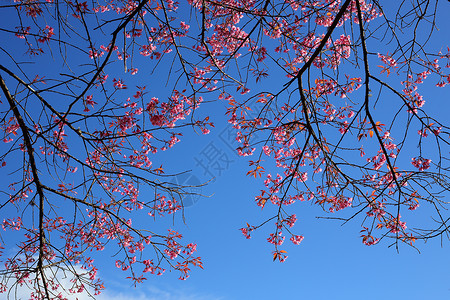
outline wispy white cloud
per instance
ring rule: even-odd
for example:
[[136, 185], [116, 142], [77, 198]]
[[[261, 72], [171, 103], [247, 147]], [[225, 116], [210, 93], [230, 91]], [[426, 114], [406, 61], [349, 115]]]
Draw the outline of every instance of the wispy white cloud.
[[[102, 291], [100, 295], [94, 296], [96, 300], [224, 300], [224, 297], [220, 297], [200, 291], [196, 291], [191, 288], [170, 288], [170, 286], [160, 287], [145, 281], [136, 288], [131, 286], [129, 281], [126, 282], [113, 280], [109, 282], [105, 282], [106, 289]], [[68, 290], [73, 287], [72, 278], [69, 273], [64, 273], [55, 268], [45, 270], [48, 279], [56, 277], [56, 281], [60, 287], [53, 291], [55, 295], [59, 293], [69, 300], [90, 300], [94, 299], [86, 292], [77, 294], [68, 293]], [[11, 277], [7, 285], [9, 292], [0, 293], [0, 299], [26, 300], [30, 299], [31, 288], [33, 279], [30, 277], [27, 282], [22, 285], [15, 284], [14, 279]], [[74, 270], [79, 273], [86, 272], [78, 265], [73, 265]]]
[[[129, 293], [125, 291], [119, 292], [112, 290], [105, 290], [99, 295], [95, 296], [95, 300], [224, 300], [224, 298], [199, 292], [194, 292], [178, 290], [165, 290], [155, 287], [141, 287], [142, 288], [134, 289], [130, 289]], [[30, 298], [30, 289], [24, 286], [18, 288], [9, 295], [10, 299], [25, 300]], [[62, 293], [68, 300], [93, 300], [87, 293], [69, 295]]]
[[[106, 283], [108, 288], [99, 295], [95, 296], [95, 300], [224, 300], [224, 298], [199, 291], [192, 291], [192, 289], [175, 289], [161, 288], [153, 285], [145, 284], [140, 285], [136, 288], [120, 284], [110, 284]], [[69, 300], [91, 300], [93, 299], [88, 293], [72, 294], [67, 293], [67, 291], [72, 285], [68, 277], [63, 278], [59, 276], [58, 280], [60, 284], [60, 286], [57, 293], [61, 292], [62, 295]], [[29, 300], [31, 289], [25, 285], [20, 286], [18, 285], [10, 285], [11, 290], [9, 295], [7, 294], [0, 294], [0, 298], [4, 299], [25, 300]]]
[[164, 290], [160, 288], [153, 286], [148, 286], [146, 287], [142, 286], [137, 289], [134, 289], [128, 293], [126, 292], [121, 292], [117, 293], [111, 290], [107, 290], [100, 295], [100, 296], [95, 299], [99, 300], [223, 300], [224, 298], [212, 295], [199, 292], [195, 292], [179, 290]]

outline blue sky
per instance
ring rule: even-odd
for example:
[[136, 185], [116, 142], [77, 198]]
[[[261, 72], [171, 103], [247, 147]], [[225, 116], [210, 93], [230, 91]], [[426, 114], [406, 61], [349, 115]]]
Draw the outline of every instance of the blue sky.
[[[155, 156], [154, 165], [163, 164], [167, 173], [177, 173], [189, 169], [189, 175], [181, 175], [177, 179], [195, 183], [211, 181], [211, 174], [215, 176], [214, 180], [200, 190], [206, 197], [185, 199], [190, 203], [185, 209], [186, 223], [179, 217], [157, 218], [156, 222], [146, 219], [137, 220], [156, 230], [163, 231], [170, 227], [182, 231], [186, 241], [193, 241], [198, 244], [198, 252], [204, 263], [204, 270], [194, 268], [189, 279], [185, 281], [178, 280], [179, 274], [168, 272], [162, 277], [148, 276], [148, 280], [134, 288], [129, 281], [124, 279], [127, 275], [114, 267], [114, 258], [101, 254], [96, 258], [100, 277], [105, 280], [106, 290], [99, 299], [125, 300], [138, 299], [178, 300], [229, 299], [375, 299], [450, 299], [450, 261], [448, 240], [441, 243], [439, 239], [416, 243], [420, 251], [401, 245], [399, 253], [384, 240], [378, 245], [369, 247], [361, 244], [360, 231], [361, 219], [357, 218], [343, 226], [337, 221], [320, 219], [316, 216], [328, 216], [319, 208], [308, 202], [297, 203], [293, 206], [298, 219], [294, 231], [306, 237], [298, 247], [287, 242], [285, 248], [289, 257], [285, 263], [273, 262], [271, 253], [274, 249], [266, 241], [268, 231], [263, 229], [253, 234], [251, 240], [246, 240], [239, 230], [246, 222], [253, 224], [264, 220], [269, 214], [255, 205], [253, 199], [262, 187], [262, 181], [245, 176], [248, 169], [247, 160], [239, 157], [231, 150], [237, 146], [230, 141], [228, 134], [229, 127], [225, 115], [225, 102], [205, 103], [198, 113], [211, 115], [216, 127], [206, 136], [187, 130], [180, 143], [168, 151]], [[448, 88], [439, 90], [431, 89], [424, 91], [431, 103], [430, 107], [438, 114], [445, 113], [440, 107], [446, 104]], [[167, 92], [158, 81], [148, 87], [155, 96], [163, 98]], [[447, 27], [442, 23], [441, 37], [448, 41]], [[212, 155], [212, 162], [207, 162], [207, 155]], [[439, 99], [433, 104], [432, 98]]]

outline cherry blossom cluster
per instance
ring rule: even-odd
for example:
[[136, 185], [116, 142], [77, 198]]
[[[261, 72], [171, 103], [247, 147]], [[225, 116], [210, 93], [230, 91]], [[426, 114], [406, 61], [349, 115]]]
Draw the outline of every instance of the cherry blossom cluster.
[[[265, 72], [262, 64], [267, 65], [272, 57], [277, 57], [276, 64], [284, 69], [287, 77], [292, 79], [285, 87], [297, 81], [299, 71], [304, 63], [310, 63], [319, 70], [320, 75], [316, 75], [308, 68], [308, 82], [300, 87], [304, 95], [294, 99], [298, 91], [285, 92], [283, 88], [275, 95], [261, 93], [257, 102], [265, 104], [263, 108], [250, 107], [258, 112], [257, 117], [248, 117], [247, 101], [238, 102], [232, 95], [221, 97], [229, 102], [228, 113], [230, 124], [237, 129], [236, 140], [242, 144], [236, 150], [242, 156], [259, 153], [252, 148], [262, 150], [256, 162], [250, 162], [251, 169], [247, 174], [257, 178], [266, 172], [264, 179], [265, 188], [255, 198], [255, 202], [260, 208], [269, 209], [268, 204], [276, 210], [274, 217], [283, 220], [286, 206], [297, 201], [312, 200], [330, 213], [337, 213], [362, 203], [368, 220], [372, 218], [378, 220], [379, 224], [376, 229], [384, 229], [410, 242], [412, 234], [406, 232], [407, 228], [403, 221], [393, 222], [400, 217], [395, 210], [390, 210], [392, 203], [396, 204], [395, 195], [400, 195], [406, 200], [399, 205], [413, 211], [419, 207], [418, 198], [411, 196], [416, 192], [408, 183], [411, 173], [397, 168], [397, 159], [403, 147], [403, 142], [396, 142], [384, 124], [373, 118], [370, 105], [366, 108], [363, 101], [359, 102], [358, 98], [365, 98], [360, 91], [364, 88], [364, 72], [350, 72], [341, 76], [329, 70], [337, 70], [349, 62], [354, 66], [358, 64], [360, 37], [337, 30], [323, 43], [326, 30], [321, 31], [320, 27], [329, 28], [340, 11], [344, 1], [315, 1], [313, 5], [306, 1], [285, 1], [292, 7], [290, 18], [269, 15], [265, 16], [266, 24], [263, 29], [265, 38], [273, 40], [277, 47], [272, 48], [248, 39], [255, 58], [250, 64], [257, 83]], [[417, 113], [426, 103], [416, 87], [432, 74], [439, 75], [445, 82], [447, 75], [442, 73], [438, 59], [422, 62], [426, 70], [407, 73], [407, 80], [402, 82], [404, 88], [399, 102], [406, 101], [406, 109], [418, 117]], [[350, 1], [349, 6], [337, 24], [337, 29], [347, 22], [360, 23], [359, 13], [364, 24], [382, 15], [378, 8], [364, 1]], [[396, 74], [407, 62], [401, 60], [396, 53], [383, 52], [378, 54], [370, 53], [370, 62], [377, 57], [381, 62], [382, 73]], [[439, 137], [444, 129], [442, 124], [423, 122], [419, 135], [426, 137], [430, 131]], [[283, 240], [280, 227], [289, 223], [277, 222], [275, 231], [269, 235], [268, 242], [279, 247]], [[420, 172], [431, 168], [431, 159], [413, 156], [412, 163]], [[373, 236], [370, 225], [362, 236], [364, 245], [378, 244], [379, 239]], [[275, 162], [275, 166], [282, 169], [283, 173], [269, 172], [262, 158], [263, 154]], [[348, 162], [360, 169], [361, 175], [358, 179], [347, 173]], [[241, 228], [242, 233], [247, 238], [264, 224]], [[371, 192], [382, 189], [386, 194], [387, 198], [370, 196]], [[315, 21], [317, 25], [316, 30], [305, 30], [304, 23]], [[343, 136], [339, 139], [327, 137], [335, 129]], [[368, 90], [366, 100], [371, 104], [372, 91]], [[353, 164], [353, 152], [362, 158]], [[281, 258], [283, 253], [275, 251], [275, 258]], [[321, 52], [315, 53], [318, 47], [322, 47]], [[448, 60], [448, 55], [440, 57]]]
[[[135, 79], [140, 86], [131, 83], [127, 74], [114, 73], [114, 62], [127, 66], [124, 72], [138, 75], [137, 63], [142, 64], [132, 53], [141, 53], [143, 61], [148, 57], [160, 60], [177, 48], [178, 41], [189, 33], [190, 25], [174, 16], [179, 4], [169, 0], [161, 4], [151, 0], [132, 18], [140, 3], [134, 1], [110, 1], [94, 3], [65, 1], [55, 4], [51, 1], [15, 0], [16, 7], [24, 17], [12, 27], [11, 33], [19, 40], [23, 40], [25, 53], [42, 55], [42, 61], [63, 43], [71, 57], [77, 57], [75, 65], [70, 61], [58, 72], [74, 74], [85, 68], [91, 68], [88, 72], [61, 84], [60, 98], [46, 95], [42, 98], [31, 99], [35, 94], [17, 98], [18, 108], [26, 127], [20, 126], [10, 106], [1, 123], [3, 141], [26, 157], [22, 178], [10, 184], [10, 203], [26, 206], [24, 215], [43, 209], [44, 217], [43, 229], [34, 221], [11, 217], [2, 221], [3, 229], [25, 233], [25, 242], [19, 242], [20, 254], [17, 259], [10, 258], [4, 269], [20, 284], [24, 282], [37, 289], [30, 294], [33, 299], [48, 299], [42, 286], [47, 285], [52, 292], [49, 298], [64, 299], [65, 295], [93, 291], [96, 295], [105, 288], [99, 280], [92, 252], [104, 251], [108, 247], [118, 249], [116, 265], [130, 274], [130, 278], [135, 284], [145, 280], [144, 273], [162, 274], [166, 266], [181, 273], [180, 279], [188, 278], [191, 267], [203, 267], [200, 258], [194, 256], [197, 246], [193, 243], [184, 244], [179, 233], [149, 235], [146, 228], [139, 228], [123, 214], [132, 211], [143, 211], [143, 215], [162, 216], [175, 213], [183, 207], [173, 196], [173, 192], [185, 193], [179, 187], [158, 183], [158, 178], [164, 171], [163, 166], [154, 166], [153, 155], [176, 145], [182, 137], [181, 128], [189, 124], [206, 134], [214, 126], [207, 116], [197, 120], [191, 113], [202, 105], [203, 98], [191, 91], [173, 89], [169, 97], [148, 97], [144, 77]], [[49, 275], [45, 283], [35, 271], [39, 265], [65, 266], [72, 264], [83, 271], [75, 274], [65, 294], [59, 291], [58, 280]], [[102, 19], [118, 18], [124, 22], [123, 35], [126, 47], [111, 39], [109, 29], [102, 28], [106, 38], [99, 36], [93, 27], [100, 14]], [[44, 67], [38, 77], [28, 83], [30, 89], [39, 92], [55, 82], [52, 78], [43, 80], [46, 71]], [[59, 25], [46, 16], [48, 11], [65, 11], [67, 19]], [[161, 10], [162, 6], [170, 15], [168, 23], [148, 12]], [[229, 27], [231, 38], [240, 39], [246, 36], [242, 30]], [[140, 195], [145, 188], [158, 190], [154, 197], [146, 200]], [[74, 28], [85, 28], [76, 34], [81, 40], [69, 38], [67, 32], [72, 32]], [[149, 245], [157, 251], [158, 257], [153, 259], [144, 249]], [[37, 99], [40, 104], [28, 112], [29, 102]], [[9, 156], [1, 156], [2, 167], [6, 167]], [[67, 214], [71, 205], [76, 209], [75, 217]], [[212, 90], [217, 81], [207, 81], [207, 87]], [[62, 238], [62, 247], [49, 243]], [[51, 209], [54, 200], [58, 201], [57, 208]], [[49, 173], [49, 178], [59, 178], [50, 181], [43, 175]], [[8, 105], [2, 97], [1, 105]], [[6, 290], [6, 285], [2, 284], [0, 290]], [[44, 198], [39, 202], [41, 191]], [[66, 25], [75, 26], [67, 30]], [[34, 174], [32, 166], [38, 169]], [[66, 271], [73, 272], [69, 266]], [[81, 83], [72, 85], [73, 81]]]

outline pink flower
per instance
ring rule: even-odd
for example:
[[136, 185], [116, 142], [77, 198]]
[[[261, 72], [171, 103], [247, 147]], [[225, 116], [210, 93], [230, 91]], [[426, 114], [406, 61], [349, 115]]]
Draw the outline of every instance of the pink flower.
[[285, 237], [283, 236], [281, 236], [281, 232], [277, 232], [279, 233], [276, 235], [273, 233], [271, 233], [267, 239], [268, 242], [274, 245], [275, 245], [279, 246], [283, 244]]
[[420, 157], [416, 158], [412, 158], [412, 160], [411, 162], [413, 165], [414, 166], [421, 171], [427, 170], [430, 166], [431, 160], [429, 159], [427, 159]]
[[113, 82], [113, 86], [117, 89], [125, 89], [127, 88], [122, 79], [115, 79], [114, 77]]
[[302, 241], [305, 238], [302, 236], [296, 235], [292, 235], [291, 239], [290, 237], [291, 242], [295, 244], [295, 245], [299, 245]]
[[21, 39], [25, 39], [25, 36], [28, 35], [31, 28], [32, 27], [28, 26], [26, 27], [16, 27], [16, 29], [18, 29], [17, 33], [15, 33], [15, 36]]
[[185, 30], [188, 30], [190, 27], [191, 26], [185, 23], [186, 22], [181, 21], [180, 24], [181, 28]]
[[285, 220], [285, 221], [289, 227], [293, 227], [296, 221], [297, 221], [296, 214], [294, 214], [292, 215]]
[[248, 229], [246, 228], [241, 228], [240, 230], [244, 236], [248, 239], [250, 239], [250, 235], [248, 233]]
[[157, 126], [163, 126], [164, 122], [165, 119], [163, 115], [153, 115], [150, 120], [152, 124], [152, 125]]

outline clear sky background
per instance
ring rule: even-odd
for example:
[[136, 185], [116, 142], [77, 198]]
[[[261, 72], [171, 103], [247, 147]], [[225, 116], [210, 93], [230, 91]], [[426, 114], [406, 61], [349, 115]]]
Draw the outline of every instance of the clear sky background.
[[[197, 243], [198, 255], [202, 257], [204, 270], [197, 268], [191, 271], [191, 277], [184, 281], [178, 280], [179, 274], [175, 272], [167, 272], [162, 276], [147, 276], [148, 280], [134, 288], [125, 277], [129, 275], [116, 268], [109, 252], [101, 253], [96, 258], [100, 276], [105, 282], [106, 289], [98, 299], [126, 300], [137, 299], [161, 300], [216, 299], [230, 300], [241, 299], [450, 299], [450, 246], [448, 241], [431, 240], [426, 243], [416, 242], [420, 252], [410, 247], [400, 246], [399, 252], [386, 241], [371, 247], [363, 245], [360, 237], [361, 219], [357, 218], [343, 226], [337, 221], [316, 218], [330, 215], [308, 202], [296, 203], [293, 207], [298, 219], [293, 231], [306, 237], [298, 247], [286, 240], [284, 249], [289, 256], [285, 263], [272, 262], [272, 245], [266, 242], [268, 231], [264, 229], [255, 232], [250, 240], [246, 240], [239, 230], [245, 223], [256, 224], [270, 215], [256, 206], [253, 200], [263, 186], [261, 180], [256, 180], [246, 175], [248, 168], [247, 160], [238, 157], [233, 150], [237, 146], [229, 136], [230, 127], [225, 118], [225, 102], [204, 103], [199, 113], [211, 115], [216, 127], [207, 136], [187, 131], [179, 144], [170, 150], [155, 156], [154, 165], [162, 163], [167, 173], [175, 173], [187, 170], [191, 171], [174, 179], [184, 183], [208, 182], [214, 175], [214, 181], [202, 188], [201, 193], [208, 197], [192, 197], [185, 199], [187, 206], [184, 211], [186, 222], [180, 217], [136, 220], [159, 232], [172, 228], [180, 230], [186, 240]], [[448, 89], [434, 89], [424, 90], [425, 99], [438, 114], [445, 115], [448, 110]], [[443, 1], [438, 17], [438, 26], [441, 30], [436, 46], [450, 43], [447, 17], [450, 13], [450, 4]], [[151, 93], [163, 98], [165, 91], [159, 82], [149, 86]], [[142, 193], [140, 197], [152, 197]]]

